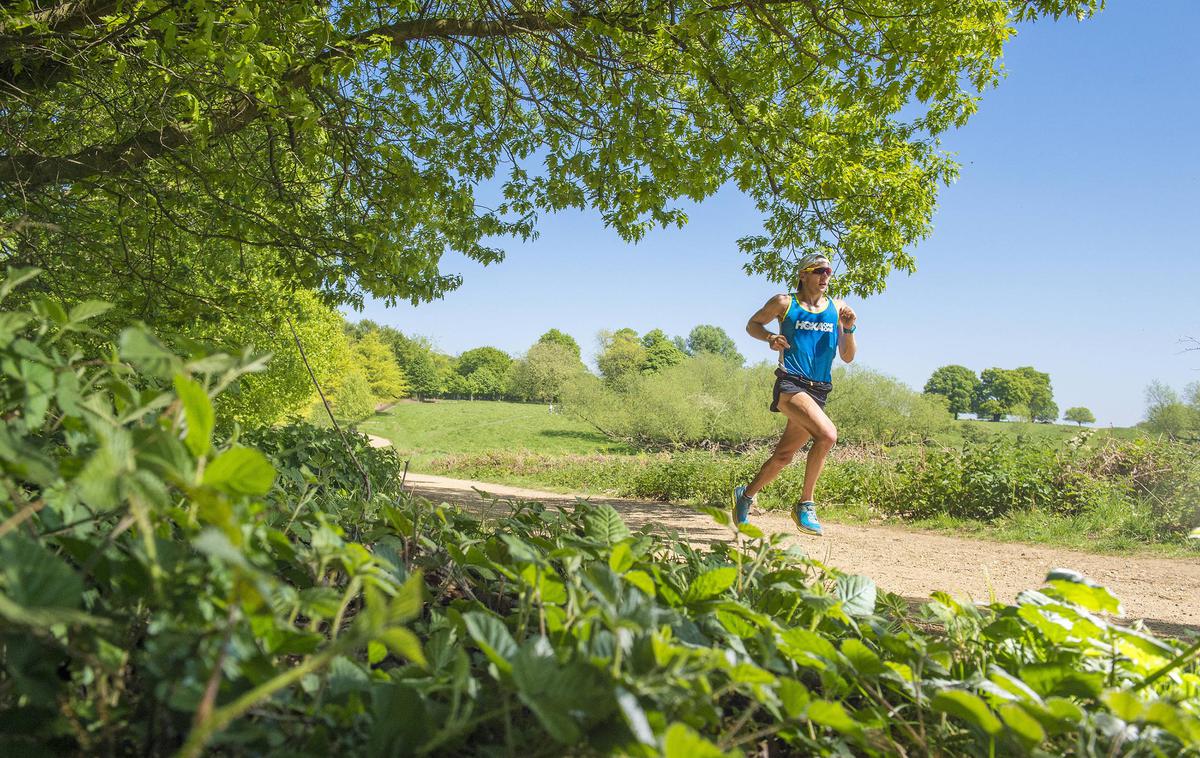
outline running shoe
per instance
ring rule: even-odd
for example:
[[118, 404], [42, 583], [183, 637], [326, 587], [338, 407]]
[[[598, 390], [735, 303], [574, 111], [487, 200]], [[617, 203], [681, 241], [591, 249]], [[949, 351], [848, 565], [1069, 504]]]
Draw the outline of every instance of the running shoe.
[[818, 536], [822, 536], [822, 528], [817, 518], [815, 511], [815, 503], [808, 501], [795, 505], [792, 510], [792, 519], [801, 532]]
[[749, 523], [749, 518], [750, 510], [754, 503], [754, 498], [745, 495], [746, 486], [739, 486], [734, 488], [733, 493], [733, 517], [735, 524], [745, 524]]

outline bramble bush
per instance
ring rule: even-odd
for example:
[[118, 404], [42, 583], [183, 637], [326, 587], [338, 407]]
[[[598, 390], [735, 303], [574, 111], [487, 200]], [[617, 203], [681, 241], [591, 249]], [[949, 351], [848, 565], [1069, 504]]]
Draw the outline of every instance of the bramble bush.
[[[1179, 541], [1200, 524], [1200, 468], [1193, 448], [1179, 443], [1149, 440], [1107, 441], [1098, 446], [1089, 444], [1087, 431], [1061, 448], [1044, 441], [985, 438], [955, 448], [925, 447], [903, 451], [847, 445], [836, 447], [825, 468], [818, 493], [824, 502], [866, 507], [873, 513], [912, 520], [947, 514], [958, 519], [990, 521], [1035, 508], [1061, 516], [1076, 515], [1100, 503], [1119, 502], [1128, 513], [1144, 513], [1149, 523], [1144, 530], [1158, 539]], [[515, 476], [555, 486], [651, 500], [725, 503], [733, 487], [750, 481], [769, 452], [763, 448], [740, 456], [701, 451], [633, 455], [555, 456], [505, 452], [449, 457], [433, 462], [440, 472], [485, 480]], [[784, 507], [799, 501], [803, 487], [803, 451], [762, 494], [762, 505]]]
[[[585, 375], [572, 383], [564, 394], [564, 410], [586, 421], [608, 437], [645, 451], [678, 450], [748, 451], [777, 439], [785, 420], [781, 414], [769, 412], [775, 365], [764, 363], [744, 368], [714, 354], [700, 354], [654, 373], [624, 378], [618, 390]], [[838, 367], [834, 372], [834, 387], [827, 409], [844, 441], [871, 444], [892, 444], [927, 440], [950, 429], [953, 420], [942, 399], [916, 392], [897, 380], [870, 369]]]
[[[1173, 755], [1200, 749], [1200, 644], [1182, 645], [1107, 620], [1120, 606], [1107, 591], [1069, 573], [1052, 574], [1042, 590], [1022, 593], [1015, 605], [965, 606], [940, 593], [913, 619], [904, 600], [879, 591], [869, 579], [833, 571], [747, 526], [730, 530], [730, 540], [702, 549], [657, 530], [632, 532], [613, 508], [580, 503], [571, 511], [549, 511], [534, 503], [495, 504], [484, 519], [405, 495], [393, 452], [371, 449], [360, 436], [296, 425], [217, 438], [213, 399], [259, 361], [221, 355], [178, 357], [141, 329], [126, 329], [107, 352], [90, 356], [72, 340], [104, 306], [91, 302], [69, 311], [40, 300], [27, 312], [0, 312], [0, 594], [0, 754], [462, 755], [467, 753], [710, 756], [756, 752], [814, 754], [1062, 754]], [[0, 284], [0, 301], [23, 275]]]

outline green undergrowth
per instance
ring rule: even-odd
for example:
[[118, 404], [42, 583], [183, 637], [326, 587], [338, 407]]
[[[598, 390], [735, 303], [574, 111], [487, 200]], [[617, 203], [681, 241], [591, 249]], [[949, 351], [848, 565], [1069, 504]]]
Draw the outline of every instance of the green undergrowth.
[[[30, 312], [0, 312], [0, 600], [0, 755], [301, 755], [617, 755], [683, 757], [756, 754], [893, 755], [1180, 755], [1200, 752], [1200, 642], [1166, 640], [1109, 622], [1120, 603], [1109, 592], [1070, 572], [1057, 573], [1010, 605], [967, 606], [939, 593], [916, 612], [865, 577], [842, 574], [748, 527], [732, 530], [723, 509], [712, 514], [729, 528], [730, 539], [701, 550], [671, 535], [630, 530], [613, 508], [580, 502], [568, 512], [515, 501], [487, 521], [401, 492], [401, 463], [392, 451], [373, 449], [361, 435], [305, 426], [222, 433], [214, 400], [261, 361], [251, 356], [176, 354], [142, 328], [128, 328], [110, 342], [86, 326], [105, 306], [91, 302], [68, 312], [50, 301], [36, 301]], [[23, 276], [0, 283], [0, 299]]]
[[[823, 514], [836, 520], [918, 526], [999, 540], [1028, 541], [1102, 552], [1144, 551], [1172, 555], [1194, 555], [1198, 545], [1186, 535], [1200, 523], [1200, 470], [1191, 447], [1142, 438], [1124, 441], [1107, 438], [1092, 440], [1085, 434], [1062, 446], [1029, 443], [1015, 446], [999, 439], [949, 448], [891, 451], [881, 448], [837, 448], [827, 464], [817, 493]], [[750, 481], [769, 452], [735, 455], [691, 451], [667, 454], [555, 456], [495, 452], [445, 457], [432, 462], [433, 471], [487, 481], [549, 487], [554, 490], [723, 507], [733, 487]], [[803, 482], [803, 454], [759, 495], [761, 508], [788, 508], [800, 499]]]

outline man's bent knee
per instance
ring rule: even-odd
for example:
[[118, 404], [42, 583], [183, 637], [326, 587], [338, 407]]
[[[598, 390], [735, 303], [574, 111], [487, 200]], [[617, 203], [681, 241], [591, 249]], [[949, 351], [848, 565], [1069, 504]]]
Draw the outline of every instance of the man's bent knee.
[[827, 428], [818, 430], [814, 437], [814, 445], [824, 448], [832, 448], [837, 442], [838, 436], [836, 428], [831, 426]]

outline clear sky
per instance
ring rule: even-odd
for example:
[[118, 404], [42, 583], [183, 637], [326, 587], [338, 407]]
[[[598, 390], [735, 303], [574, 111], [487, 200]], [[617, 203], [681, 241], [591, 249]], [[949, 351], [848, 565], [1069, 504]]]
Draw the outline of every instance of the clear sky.
[[[980, 111], [965, 127], [945, 137], [943, 146], [963, 164], [959, 181], [941, 192], [933, 236], [915, 246], [916, 274], [894, 277], [883, 294], [849, 301], [859, 313], [859, 363], [897, 377], [918, 390], [936, 367], [956, 362], [975, 370], [1030, 365], [1050, 374], [1059, 409], [1080, 405], [1092, 408], [1100, 425], [1131, 425], [1144, 417], [1144, 387], [1156, 378], [1177, 388], [1200, 379], [1200, 352], [1184, 352], [1183, 337], [1200, 337], [1200, 56], [1195, 52], [1195, 30], [1200, 28], [1200, 0], [1160, 0], [1156, 2], [1114, 2], [1092, 21], [1027, 24], [1005, 50], [1006, 80], [984, 95]], [[447, 258], [442, 269], [463, 274], [464, 285], [443, 300], [417, 306], [372, 303], [349, 319], [368, 318], [429, 339], [450, 355], [487, 344], [519, 355], [551, 326], [575, 336], [587, 357], [595, 352], [598, 331], [626, 327], [685, 335], [698, 323], [723, 326], [751, 362], [775, 355], [744, 333], [745, 321], [780, 287], [744, 273], [735, 239], [759, 228], [760, 218], [749, 200], [731, 189], [689, 209], [688, 227], [654, 232], [636, 246], [625, 243], [592, 213], [565, 213], [543, 217], [537, 242], [507, 244], [507, 260], [489, 267]]]

